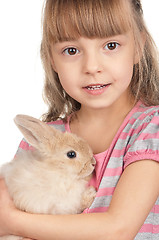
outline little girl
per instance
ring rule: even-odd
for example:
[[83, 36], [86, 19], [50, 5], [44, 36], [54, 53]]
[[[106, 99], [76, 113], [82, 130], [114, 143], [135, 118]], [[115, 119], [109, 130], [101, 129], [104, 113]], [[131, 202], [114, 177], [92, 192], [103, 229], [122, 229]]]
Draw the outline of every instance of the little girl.
[[[146, 28], [143, 18], [142, 6], [139, 0], [46, 0], [43, 23], [43, 36], [41, 48], [41, 54], [45, 71], [45, 94], [49, 109], [43, 120], [49, 122], [61, 128], [74, 133], [86, 139], [92, 148], [97, 162], [93, 177], [90, 182], [97, 190], [97, 195], [91, 207], [85, 210], [83, 214], [73, 215], [45, 215], [25, 213], [15, 208], [13, 203], [8, 194], [4, 181], [0, 180], [0, 236], [11, 234], [33, 239], [43, 240], [47, 239], [90, 240], [144, 240], [148, 239], [155, 240], [159, 239], [159, 100], [159, 72], [155, 47], [152, 39]], [[22, 142], [20, 146], [21, 151], [27, 151], [27, 143]]]

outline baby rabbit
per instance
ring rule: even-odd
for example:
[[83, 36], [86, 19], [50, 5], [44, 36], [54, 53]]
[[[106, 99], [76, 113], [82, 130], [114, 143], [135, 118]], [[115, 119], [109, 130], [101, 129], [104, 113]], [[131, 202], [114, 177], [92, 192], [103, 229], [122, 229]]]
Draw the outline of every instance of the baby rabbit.
[[[34, 148], [31, 150], [23, 151], [19, 151], [14, 159], [10, 162], [2, 166], [0, 174], [4, 177], [6, 183], [10, 194], [17, 208], [32, 213], [55, 214], [72, 214], [81, 213], [86, 208], [90, 206], [96, 194], [95, 188], [87, 186], [95, 165], [95, 162], [92, 151], [86, 142], [82, 139], [71, 133], [66, 132], [64, 133], [45, 123], [35, 118], [24, 115], [16, 115], [15, 122], [27, 141]], [[5, 236], [0, 238], [1, 239], [9, 240], [13, 239], [18, 240], [23, 238], [16, 236]]]

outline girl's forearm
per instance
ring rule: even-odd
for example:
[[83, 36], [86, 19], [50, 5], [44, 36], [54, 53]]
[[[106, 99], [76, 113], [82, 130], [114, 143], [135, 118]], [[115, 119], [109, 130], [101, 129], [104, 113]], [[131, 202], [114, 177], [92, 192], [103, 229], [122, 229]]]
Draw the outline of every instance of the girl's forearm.
[[55, 239], [62, 240], [85, 240], [90, 240], [88, 239], [94, 240], [99, 239], [108, 240], [125, 239], [121, 234], [119, 224], [115, 224], [112, 220], [108, 213], [83, 214], [73, 215], [42, 215], [19, 212], [17, 217], [12, 224], [12, 234], [39, 240], [51, 240]]

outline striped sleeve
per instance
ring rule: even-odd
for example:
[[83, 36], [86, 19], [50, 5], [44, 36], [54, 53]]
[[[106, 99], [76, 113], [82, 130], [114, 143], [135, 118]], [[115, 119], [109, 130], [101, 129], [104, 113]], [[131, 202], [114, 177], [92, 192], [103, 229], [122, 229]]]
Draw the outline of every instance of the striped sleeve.
[[124, 168], [125, 168], [130, 164], [135, 161], [147, 159], [154, 160], [159, 162], [159, 111], [156, 111], [152, 114], [142, 114], [142, 115], [138, 120], [136, 126], [134, 123], [133, 130], [133, 136], [132, 136], [128, 145], [128, 149], [125, 155], [124, 160]]

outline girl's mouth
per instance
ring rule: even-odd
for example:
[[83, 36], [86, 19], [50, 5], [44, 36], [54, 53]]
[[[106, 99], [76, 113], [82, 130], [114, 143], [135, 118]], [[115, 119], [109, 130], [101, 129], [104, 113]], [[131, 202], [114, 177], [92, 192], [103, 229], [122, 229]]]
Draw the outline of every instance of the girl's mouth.
[[88, 93], [92, 95], [99, 95], [105, 92], [105, 90], [112, 84], [93, 84], [95, 85], [91, 84], [93, 85], [89, 85], [85, 87], [84, 86], [84, 90]]
[[89, 90], [98, 90], [103, 88], [107, 86], [105, 85], [92, 85], [85, 87]]

